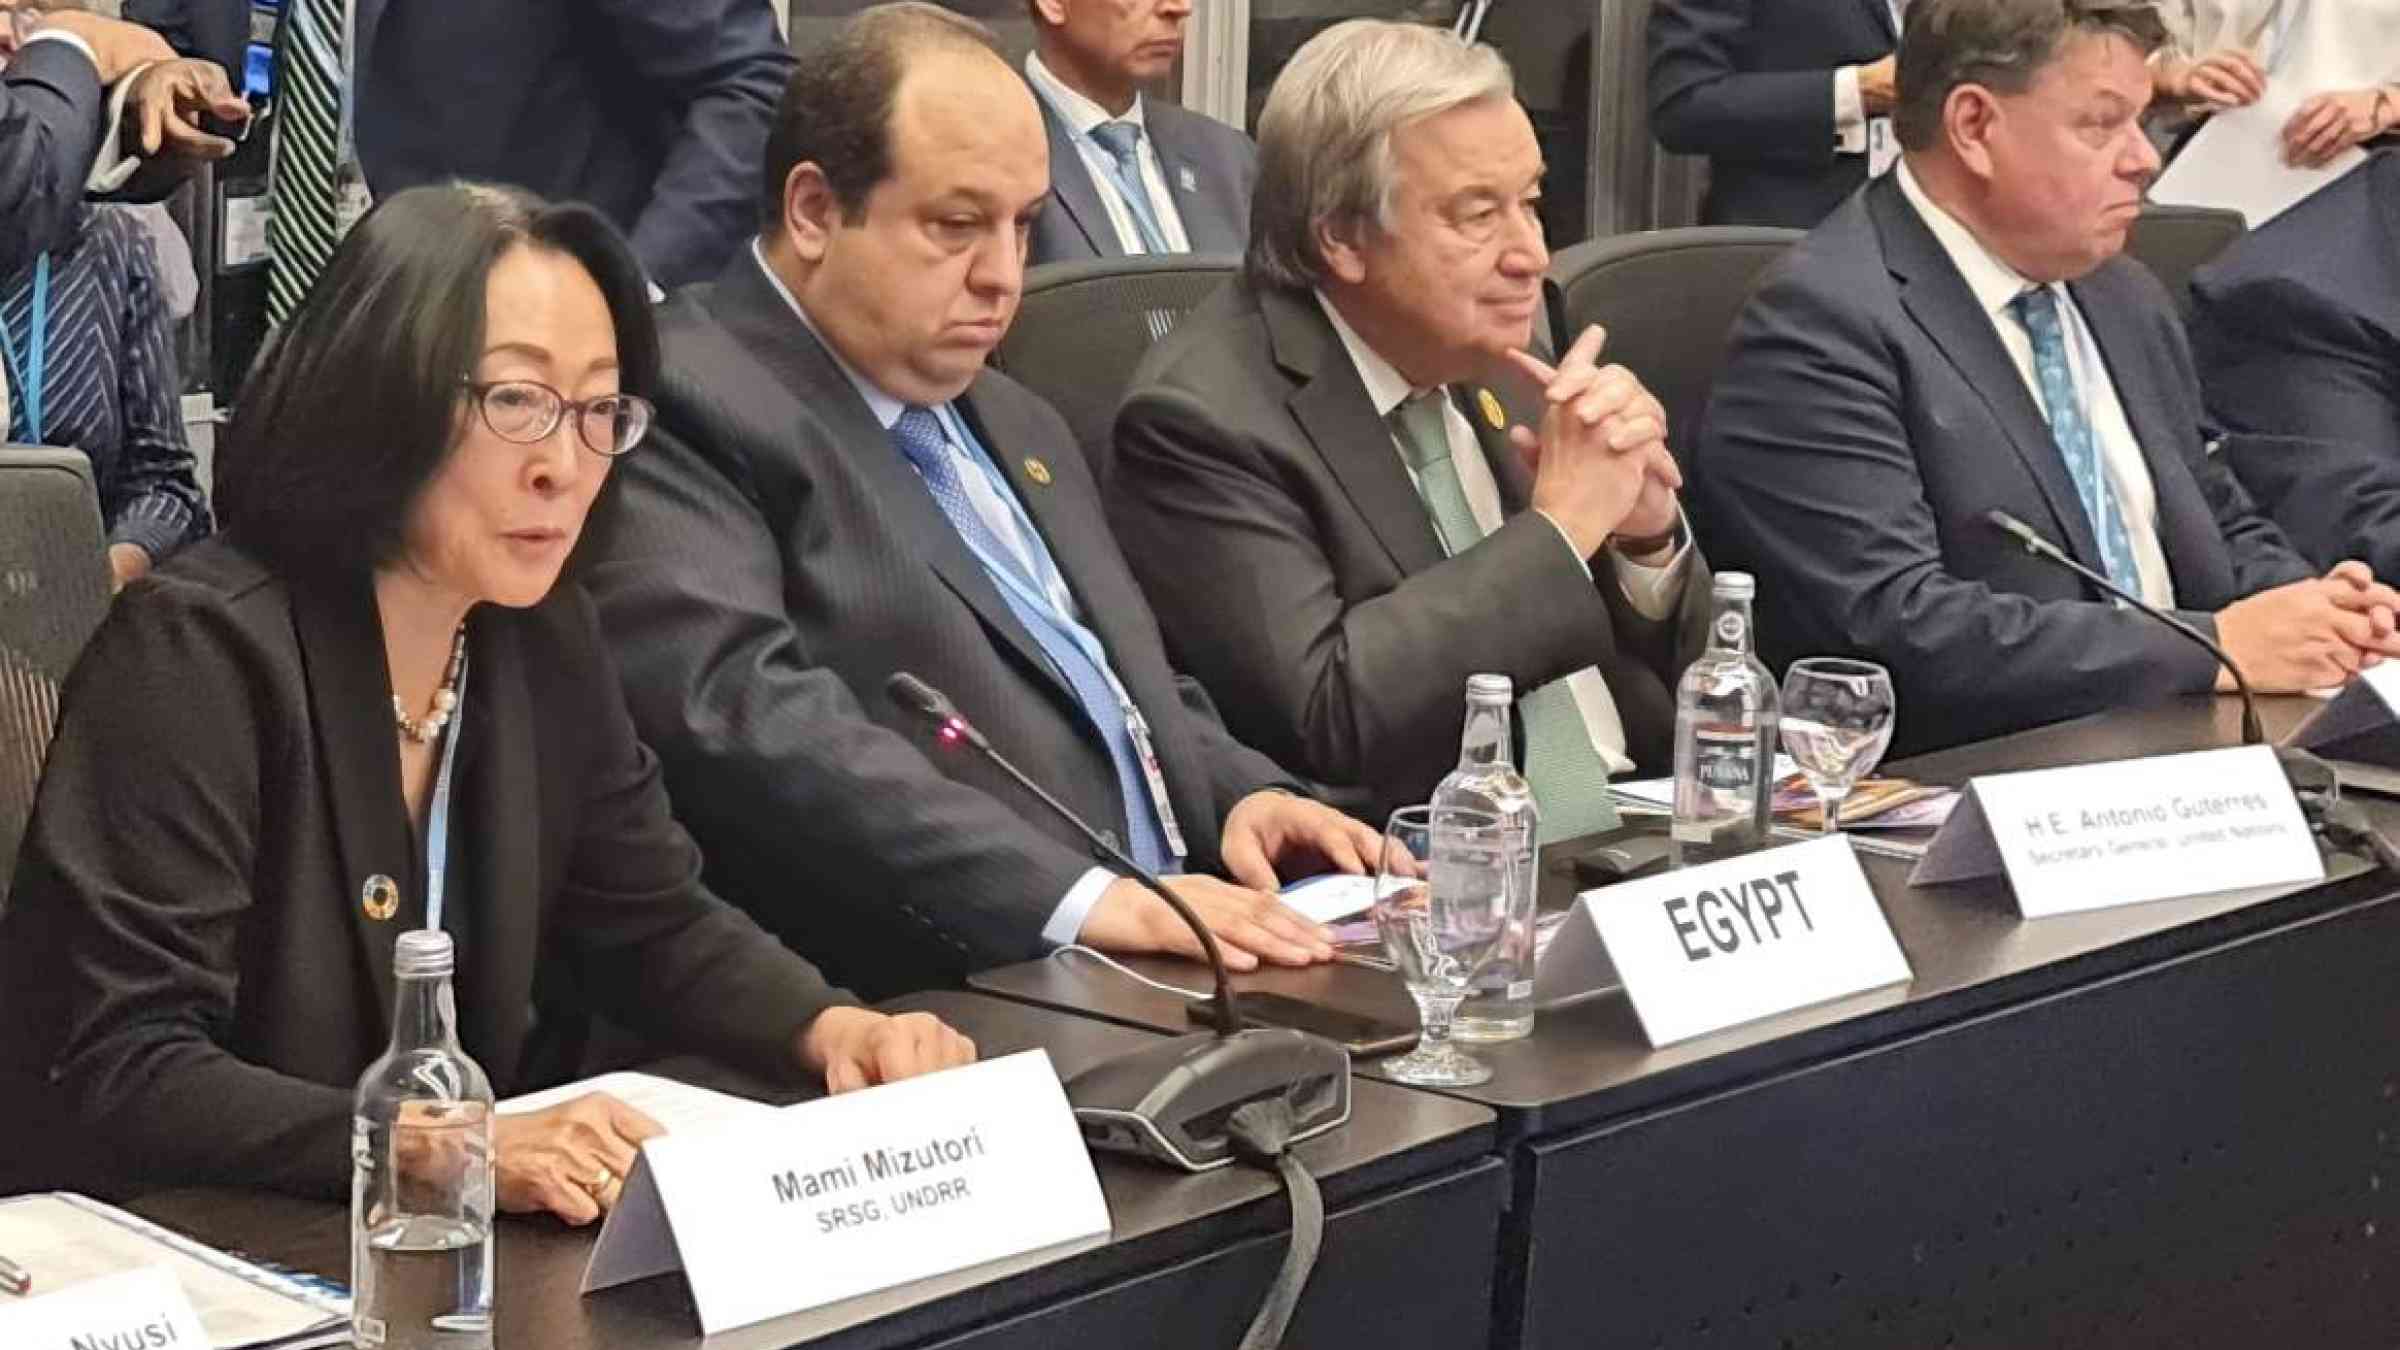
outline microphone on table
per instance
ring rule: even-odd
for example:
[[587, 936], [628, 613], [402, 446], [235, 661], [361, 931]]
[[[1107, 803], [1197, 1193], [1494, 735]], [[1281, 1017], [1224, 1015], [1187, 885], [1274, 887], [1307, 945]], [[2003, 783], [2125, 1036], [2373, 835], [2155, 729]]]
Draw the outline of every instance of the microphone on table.
[[975, 750], [1085, 839], [1096, 861], [1154, 893], [1192, 930], [1208, 961], [1216, 990], [1215, 1030], [1173, 1039], [1093, 1065], [1064, 1084], [1089, 1146], [1138, 1155], [1194, 1172], [1231, 1164], [1248, 1139], [1236, 1140], [1237, 1114], [1254, 1103], [1280, 1104], [1290, 1111], [1290, 1143], [1331, 1130], [1346, 1121], [1350, 1107], [1348, 1051], [1326, 1038], [1283, 1028], [1243, 1028], [1230, 976], [1213, 933], [1186, 902], [1000, 753], [942, 692], [909, 671], [888, 676], [884, 690], [897, 706], [931, 724], [940, 744]]
[[2207, 651], [2231, 677], [2243, 703], [2242, 740], [2245, 745], [2267, 744], [2253, 692], [2242, 672], [2218, 642], [2194, 626], [2155, 607], [2101, 573], [2078, 562], [2024, 522], [2002, 509], [1986, 511], [1985, 520], [2016, 540], [2027, 553], [2066, 570], [2120, 600]]
[[[2312, 827], [2336, 848], [2370, 857], [2385, 869], [2400, 875], [2400, 853], [2371, 823], [2360, 806], [2341, 797], [2338, 773], [2323, 759], [2295, 746], [2272, 747]], [[2004, 510], [1987, 510], [1985, 520], [2020, 543], [2029, 554], [2065, 569], [2204, 648], [2232, 678], [2243, 702], [2242, 740], [2245, 745], [2268, 745], [2253, 693], [2244, 675], [2219, 644], [2199, 629], [2159, 609], [2076, 560], [2024, 522]]]

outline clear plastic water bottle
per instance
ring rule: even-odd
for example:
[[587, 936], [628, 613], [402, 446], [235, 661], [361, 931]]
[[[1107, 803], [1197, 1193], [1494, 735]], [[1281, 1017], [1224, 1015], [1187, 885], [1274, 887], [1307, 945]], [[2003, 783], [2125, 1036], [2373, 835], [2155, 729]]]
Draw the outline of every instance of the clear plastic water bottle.
[[355, 1099], [352, 1149], [354, 1169], [351, 1233], [354, 1342], [369, 1350], [488, 1350], [493, 1344], [494, 1099], [487, 1078], [457, 1041], [451, 937], [440, 931], [411, 931], [400, 936], [395, 961], [396, 1003], [391, 1046], [361, 1077]]
[[1538, 811], [1529, 784], [1513, 764], [1512, 710], [1514, 685], [1507, 675], [1477, 674], [1468, 679], [1466, 716], [1458, 766], [1437, 785], [1431, 804], [1437, 808], [1465, 808], [1493, 813], [1526, 842], [1510, 866], [1511, 893], [1508, 932], [1458, 1012], [1452, 1033], [1460, 1040], [1491, 1042], [1525, 1037], [1532, 1031], [1537, 880]]
[[1675, 795], [1671, 842], [1675, 866], [1695, 865], [1756, 850], [1767, 844], [1774, 787], [1773, 766], [1779, 731], [1779, 695], [1774, 679], [1752, 652], [1754, 579], [1747, 573], [1729, 572], [1715, 576], [1713, 616], [1709, 649], [1688, 667], [1679, 684], [1675, 741]]

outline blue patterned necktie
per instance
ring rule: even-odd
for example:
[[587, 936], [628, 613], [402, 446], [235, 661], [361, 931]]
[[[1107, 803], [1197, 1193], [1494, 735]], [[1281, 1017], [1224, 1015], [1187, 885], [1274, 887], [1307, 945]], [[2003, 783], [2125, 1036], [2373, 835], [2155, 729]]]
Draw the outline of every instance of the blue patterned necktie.
[[2105, 574], [2115, 583], [2139, 596], [2142, 584], [2128, 531], [2100, 457], [2095, 434], [2072, 375], [2059, 302], [2053, 289], [2039, 286], [2012, 300], [2009, 308], [2031, 337], [2037, 375], [2054, 440], [2068, 469], [2100, 549]]
[[1145, 868], [1157, 873], [1177, 867], [1148, 786], [1126, 717], [1109, 676], [1068, 628], [1075, 620], [1026, 599], [1020, 591], [1043, 592], [1039, 581], [1011, 563], [1016, 555], [994, 532], [967, 496], [938, 415], [924, 407], [908, 407], [891, 430], [896, 444], [918, 473], [939, 509], [989, 568], [1007, 568], [1016, 585], [994, 578], [1006, 604], [1036, 639], [1108, 746], [1127, 813], [1128, 852]]
[[1132, 217], [1146, 253], [1160, 254], [1172, 252], [1157, 219], [1155, 208], [1145, 188], [1138, 150], [1143, 131], [1141, 127], [1129, 121], [1109, 121], [1093, 128], [1089, 134], [1110, 156], [1112, 181]]

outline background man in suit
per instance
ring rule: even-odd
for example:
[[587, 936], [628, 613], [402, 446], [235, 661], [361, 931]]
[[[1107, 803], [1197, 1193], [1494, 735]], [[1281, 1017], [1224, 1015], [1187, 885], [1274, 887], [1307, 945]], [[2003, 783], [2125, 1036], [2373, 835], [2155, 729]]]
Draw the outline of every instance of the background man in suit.
[[[1049, 189], [1046, 145], [1033, 97], [980, 26], [928, 4], [892, 4], [865, 11], [803, 59], [776, 118], [763, 237], [713, 286], [676, 299], [661, 312], [666, 371], [649, 466], [627, 466], [617, 520], [602, 522], [590, 582], [621, 653], [634, 713], [724, 891], [862, 990], [887, 993], [1079, 941], [1116, 950], [1197, 952], [1196, 942], [1161, 901], [1093, 866], [1088, 850], [1024, 791], [974, 754], [945, 745], [884, 697], [889, 674], [909, 669], [942, 689], [1036, 780], [1161, 871], [1214, 929], [1236, 965], [1330, 959], [1325, 936], [1274, 898], [1278, 867], [1370, 868], [1380, 839], [1370, 828], [1282, 790], [1286, 774], [1230, 737], [1201, 700], [1187, 704], [1069, 431], [1055, 411], [982, 363], [1006, 331], [1021, 293], [1025, 236]], [[1198, 874], [1222, 867], [1238, 885]]]
[[1040, 263], [1158, 253], [1238, 254], [1246, 240], [1257, 154], [1247, 136], [1206, 116], [1144, 97], [1140, 87], [1170, 77], [1181, 54], [1193, 0], [1029, 0], [1037, 38], [1024, 72], [1037, 97], [1048, 135], [1053, 199], [1033, 227], [1030, 262]]
[[2400, 599], [2354, 562], [2319, 580], [2202, 444], [2200, 396], [2178, 318], [2154, 277], [2118, 255], [2159, 159], [2140, 128], [2159, 28], [2150, 6], [2113, 0], [1914, 0], [1900, 57], [1902, 168], [1845, 205], [1768, 277], [1738, 324], [1705, 421], [1693, 474], [1718, 561], [1746, 560], [1761, 576], [1761, 629], [1773, 660], [1821, 650], [1865, 655], [1890, 666], [1901, 695], [1898, 744], [1910, 748], [1974, 739], [2144, 698], [2211, 689], [2220, 676], [2205, 652], [2026, 553], [1983, 517], [1998, 508], [2029, 522], [2087, 564], [2217, 636], [2257, 688], [2287, 691], [2336, 684], [2395, 643], [2390, 610]]
[[[1422, 800], [1454, 761], [1469, 673], [1509, 673], [1521, 693], [1527, 764], [1550, 839], [1572, 838], [1615, 823], [1605, 789], [1610, 771], [1668, 768], [1673, 679], [1704, 639], [1709, 577], [1678, 531], [1677, 470], [1664, 445], [1664, 411], [1626, 370], [1595, 365], [1601, 334], [1587, 332], [1556, 373], [1526, 355], [1548, 258], [1538, 211], [1543, 158], [1500, 55], [1430, 27], [1361, 19], [1328, 30], [1303, 47], [1279, 78], [1262, 115], [1262, 207], [1243, 276], [1204, 304], [1148, 355], [1117, 424], [1118, 456], [1110, 484], [1115, 523], [1183, 666], [1201, 677], [1241, 737], [1327, 783], [1365, 787], [1380, 806]], [[1512, 424], [1490, 384], [1502, 378], [1546, 393], [1536, 432]]]
[[1893, 154], [1889, 120], [1895, 102], [1900, 0], [1657, 0], [1648, 23], [1650, 121], [1660, 143], [1673, 152], [1709, 156], [1711, 177], [1701, 216], [1704, 223], [1812, 228], [1868, 179], [1871, 161]]
[[2385, 150], [2238, 243], [2194, 278], [2191, 332], [2209, 410], [2227, 433], [2225, 460], [2301, 551], [2318, 562], [2360, 557], [2384, 575], [2400, 574], [2400, 150]]
[[[768, 0], [411, 0], [286, 0], [278, 32], [274, 270], [270, 280], [270, 317], [280, 320], [307, 290], [338, 237], [368, 200], [425, 182], [464, 178], [515, 184], [555, 200], [589, 201], [627, 232], [654, 284], [669, 288], [714, 277], [751, 231], [755, 177], [770, 115], [792, 63]], [[240, 75], [250, 0], [126, 0], [126, 14], [167, 32]], [[341, 137], [343, 100], [353, 108], [354, 146], [345, 149]]]

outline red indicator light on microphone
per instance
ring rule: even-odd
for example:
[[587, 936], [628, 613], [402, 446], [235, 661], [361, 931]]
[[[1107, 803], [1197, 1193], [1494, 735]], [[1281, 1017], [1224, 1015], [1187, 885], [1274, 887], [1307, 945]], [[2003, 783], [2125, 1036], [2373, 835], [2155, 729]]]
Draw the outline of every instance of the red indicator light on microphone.
[[947, 744], [956, 744], [965, 737], [962, 723], [956, 718], [945, 720], [937, 734], [938, 739]]

